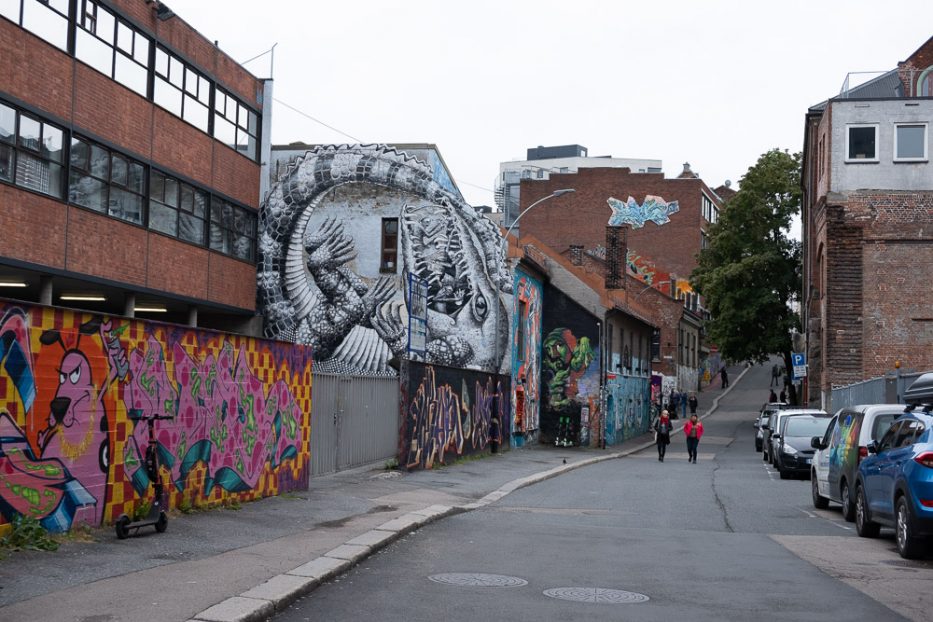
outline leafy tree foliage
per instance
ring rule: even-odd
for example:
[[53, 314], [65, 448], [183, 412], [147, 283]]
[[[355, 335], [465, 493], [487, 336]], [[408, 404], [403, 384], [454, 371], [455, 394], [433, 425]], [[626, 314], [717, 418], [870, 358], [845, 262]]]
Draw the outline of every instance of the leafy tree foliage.
[[724, 358], [762, 362], [772, 354], [783, 354], [787, 370], [791, 369], [791, 329], [799, 329], [799, 319], [789, 306], [801, 289], [800, 243], [788, 237], [792, 217], [799, 213], [802, 194], [800, 183], [800, 155], [774, 149], [762, 155], [741, 180], [739, 190], [722, 209], [719, 219], [709, 230], [709, 247], [700, 253], [698, 265], [691, 277], [692, 286], [704, 297], [711, 316], [706, 327], [709, 342], [717, 345]]

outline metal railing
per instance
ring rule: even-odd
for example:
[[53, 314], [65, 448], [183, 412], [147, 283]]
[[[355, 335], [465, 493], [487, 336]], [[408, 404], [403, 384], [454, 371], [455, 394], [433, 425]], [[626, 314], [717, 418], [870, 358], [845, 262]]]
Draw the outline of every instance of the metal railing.
[[917, 378], [927, 372], [909, 372], [886, 375], [847, 385], [832, 388], [829, 408], [834, 411], [844, 407], [849, 407], [861, 404], [903, 403], [903, 394]]

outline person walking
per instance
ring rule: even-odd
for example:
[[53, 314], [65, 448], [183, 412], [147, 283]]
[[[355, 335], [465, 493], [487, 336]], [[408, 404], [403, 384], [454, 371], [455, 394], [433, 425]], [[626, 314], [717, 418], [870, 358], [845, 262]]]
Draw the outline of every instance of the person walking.
[[696, 465], [697, 457], [697, 449], [699, 441], [703, 434], [703, 424], [698, 419], [697, 415], [694, 413], [686, 423], [684, 429], [688, 453], [688, 462], [692, 462]]
[[785, 389], [782, 389], [781, 393], [779, 398], [781, 403], [786, 403], [786, 399], [787, 395]]
[[663, 462], [667, 447], [670, 443], [671, 424], [668, 411], [663, 409], [660, 415], [654, 424], [655, 438], [658, 451], [659, 461]]
[[772, 388], [769, 393], [769, 400], [768, 398], [769, 403], [773, 403], [778, 401], [778, 397], [773, 390]]
[[775, 363], [772, 368], [771, 382], [771, 386], [780, 386], [780, 382], [781, 370], [780, 366], [776, 363]]
[[698, 400], [695, 393], [691, 393], [689, 398], [688, 403], [690, 410], [691, 415], [696, 413], [698, 405]]
[[728, 373], [725, 366], [723, 366], [720, 371], [721, 381], [721, 388], [723, 389], [727, 388], [729, 384]]

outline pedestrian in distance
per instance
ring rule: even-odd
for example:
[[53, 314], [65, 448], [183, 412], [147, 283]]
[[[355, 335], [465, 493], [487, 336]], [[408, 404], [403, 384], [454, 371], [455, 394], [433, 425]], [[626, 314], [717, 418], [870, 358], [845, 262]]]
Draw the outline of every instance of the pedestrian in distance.
[[691, 415], [696, 413], [698, 405], [698, 400], [695, 393], [691, 393], [688, 402], [690, 410]]
[[772, 368], [771, 382], [771, 386], [779, 386], [780, 384], [781, 368], [776, 362]]
[[769, 393], [769, 397], [768, 399], [769, 403], [773, 403], [778, 401], [778, 397], [773, 390], [772, 388]]
[[669, 414], [671, 419], [678, 419], [679, 394], [677, 392], [672, 390], [670, 395], [669, 406]]
[[654, 423], [655, 439], [658, 451], [659, 461], [663, 462], [667, 447], [670, 443], [671, 422], [667, 410], [662, 410], [660, 416]]
[[785, 403], [786, 401], [787, 394], [786, 393], [786, 389], [782, 388], [782, 389], [780, 393], [779, 399], [781, 403]]
[[688, 461], [696, 464], [697, 458], [697, 450], [699, 441], [703, 434], [703, 424], [698, 419], [697, 415], [694, 413], [686, 423], [684, 429], [688, 453]]
[[682, 408], [683, 417], [686, 419], [687, 418], [688, 396], [686, 392], [681, 392], [680, 397], [680, 401]]
[[721, 381], [721, 386], [723, 389], [727, 388], [729, 384], [728, 373], [725, 366], [723, 366], [720, 371]]

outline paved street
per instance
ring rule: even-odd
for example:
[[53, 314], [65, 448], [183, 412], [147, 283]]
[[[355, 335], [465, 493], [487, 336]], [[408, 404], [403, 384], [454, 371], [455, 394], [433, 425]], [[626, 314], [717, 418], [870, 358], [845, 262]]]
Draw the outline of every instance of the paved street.
[[[833, 618], [859, 620], [925, 619], [933, 603], [928, 588], [933, 577], [931, 561], [907, 562], [897, 556], [890, 531], [877, 541], [860, 540], [835, 508], [815, 512], [810, 505], [808, 480], [781, 481], [753, 449], [752, 409], [767, 396], [766, 367], [755, 367], [723, 400], [717, 413], [707, 419], [698, 464], [689, 464], [681, 435], [672, 445], [664, 463], [659, 463], [653, 447], [622, 459], [589, 466], [521, 490], [488, 507], [435, 523], [401, 540], [338, 579], [318, 589], [275, 619], [286, 622], [314, 619], [357, 620], [363, 611], [378, 611], [387, 619], [424, 620], [526, 619], [725, 620], [814, 620], [831, 613]], [[637, 603], [576, 603], [545, 597], [545, 589], [578, 588], [617, 590], [649, 596], [649, 601]], [[428, 577], [446, 573], [501, 574], [528, 582], [516, 587], [457, 586], [435, 582]]]

